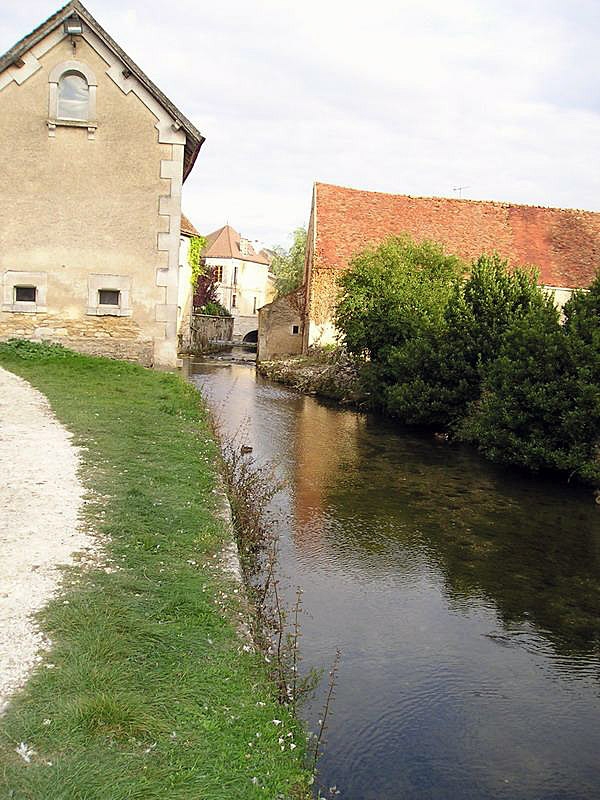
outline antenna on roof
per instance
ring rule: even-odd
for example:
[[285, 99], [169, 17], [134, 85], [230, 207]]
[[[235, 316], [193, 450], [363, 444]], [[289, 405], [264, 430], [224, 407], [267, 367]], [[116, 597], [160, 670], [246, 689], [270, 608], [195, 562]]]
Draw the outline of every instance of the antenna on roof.
[[461, 197], [462, 199], [462, 193], [463, 191], [471, 187], [464, 185], [463, 186], [459, 186], [453, 187], [453, 191], [457, 193], [458, 193], [459, 200]]

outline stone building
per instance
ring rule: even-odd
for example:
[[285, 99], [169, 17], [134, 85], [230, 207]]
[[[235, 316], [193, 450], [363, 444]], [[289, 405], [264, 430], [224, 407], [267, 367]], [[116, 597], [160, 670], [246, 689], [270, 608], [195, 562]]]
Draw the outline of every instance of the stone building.
[[303, 346], [303, 332], [305, 291], [303, 286], [297, 289], [277, 299], [259, 309], [258, 332], [257, 361], [266, 361], [278, 356], [302, 354]]
[[600, 213], [495, 202], [440, 198], [427, 198], [386, 194], [315, 183], [307, 243], [304, 283], [303, 349], [315, 344], [325, 344], [335, 340], [335, 329], [332, 321], [337, 292], [337, 277], [346, 269], [353, 255], [369, 246], [378, 244], [391, 235], [407, 233], [416, 240], [430, 239], [442, 243], [448, 251], [469, 262], [483, 253], [496, 251], [514, 266], [534, 265], [540, 270], [540, 282], [553, 293], [559, 305], [563, 305], [574, 289], [588, 287], [600, 265]]
[[275, 293], [274, 286], [274, 279], [269, 270], [271, 258], [265, 250], [256, 251], [250, 241], [244, 238], [228, 224], [209, 234], [202, 255], [207, 267], [215, 271], [218, 288], [218, 299], [234, 318], [233, 336], [235, 340], [257, 341], [258, 321], [258, 310], [273, 299]]
[[177, 334], [189, 304], [190, 281], [180, 283], [181, 186], [191, 171], [204, 139], [198, 131], [115, 42], [78, 0], [73, 0], [0, 57], [0, 154], [3, 170], [0, 198], [4, 211], [0, 225], [0, 340], [16, 337], [56, 341], [80, 351], [137, 360], [144, 364], [175, 365], [177, 354]]

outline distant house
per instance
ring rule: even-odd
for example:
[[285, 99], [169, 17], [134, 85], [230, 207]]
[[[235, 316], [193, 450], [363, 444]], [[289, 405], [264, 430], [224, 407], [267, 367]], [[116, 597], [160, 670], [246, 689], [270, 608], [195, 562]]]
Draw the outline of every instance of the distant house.
[[[494, 202], [439, 198], [427, 198], [377, 193], [318, 183], [314, 187], [311, 215], [308, 234], [304, 282], [304, 302], [294, 323], [286, 315], [285, 326], [301, 323], [304, 351], [312, 344], [324, 344], [335, 340], [333, 313], [337, 292], [337, 279], [347, 268], [352, 257], [367, 246], [376, 245], [391, 235], [407, 233], [418, 241], [428, 239], [442, 243], [448, 251], [470, 261], [485, 252], [497, 251], [515, 266], [535, 265], [540, 271], [540, 281], [555, 297], [559, 305], [563, 305], [574, 289], [588, 287], [600, 265], [600, 213]], [[273, 310], [286, 300], [282, 298], [273, 304]]]
[[202, 254], [207, 267], [215, 271], [219, 301], [234, 317], [234, 339], [256, 342], [258, 331], [258, 312], [261, 307], [272, 300], [275, 294], [274, 279], [268, 269], [272, 259], [264, 249], [257, 253], [249, 240], [245, 239], [228, 224], [207, 236], [207, 242]]
[[176, 364], [178, 330], [187, 323], [183, 316], [189, 305], [190, 281], [180, 274], [181, 200], [182, 186], [192, 169], [204, 139], [197, 129], [139, 68], [78, 0], [72, 0], [0, 58], [0, 158], [2, 162], [0, 201], [5, 212], [0, 227], [0, 339], [15, 337], [56, 341], [80, 351], [169, 366]]

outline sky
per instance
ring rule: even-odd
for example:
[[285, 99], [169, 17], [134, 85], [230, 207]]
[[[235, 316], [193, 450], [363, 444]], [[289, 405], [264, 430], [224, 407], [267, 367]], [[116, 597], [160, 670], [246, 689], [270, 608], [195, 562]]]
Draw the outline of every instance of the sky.
[[[184, 185], [183, 210], [204, 234], [228, 222], [250, 240], [289, 246], [293, 229], [308, 224], [313, 182], [318, 181], [371, 190], [420, 196], [446, 196], [600, 210], [600, 49], [597, 45], [600, 22], [600, 0], [362, 0], [231, 0], [219, 3], [189, 0], [84, 0], [84, 4], [118, 43], [206, 137], [194, 170]], [[3, 0], [0, 6], [0, 53], [4, 51], [60, 7], [49, 0]]]

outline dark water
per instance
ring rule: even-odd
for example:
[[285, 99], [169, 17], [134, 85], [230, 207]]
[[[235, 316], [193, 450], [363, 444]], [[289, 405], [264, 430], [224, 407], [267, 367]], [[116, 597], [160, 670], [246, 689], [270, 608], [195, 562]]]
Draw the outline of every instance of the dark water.
[[[326, 753], [320, 767], [324, 785], [336, 784], [345, 800], [417, 799], [455, 800], [583, 800], [600, 798], [600, 509], [587, 492], [495, 468], [467, 450], [399, 430], [380, 418], [335, 408], [255, 377], [252, 367], [204, 365], [194, 378], [229, 431], [243, 430], [241, 440], [254, 446], [257, 460], [269, 459], [288, 480], [288, 489], [278, 499], [283, 540], [282, 567], [292, 586], [301, 584], [309, 617], [304, 621], [302, 645], [305, 663], [327, 669], [338, 645], [343, 655]], [[324, 689], [304, 713], [314, 727]]]

